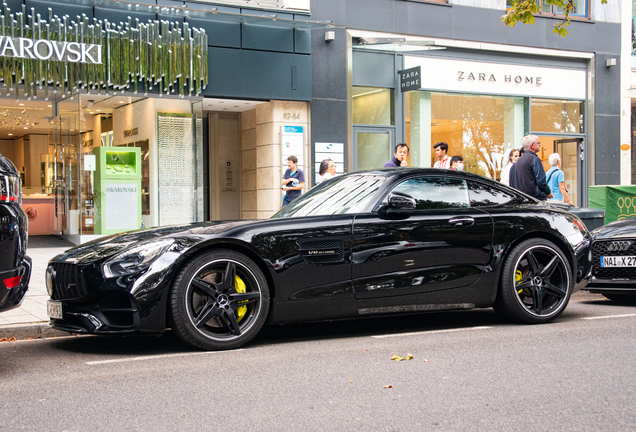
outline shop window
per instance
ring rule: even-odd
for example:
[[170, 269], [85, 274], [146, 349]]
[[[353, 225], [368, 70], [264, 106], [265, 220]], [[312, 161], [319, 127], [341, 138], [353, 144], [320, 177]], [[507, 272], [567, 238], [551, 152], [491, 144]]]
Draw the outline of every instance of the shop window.
[[367, 87], [353, 86], [353, 124], [376, 125], [395, 125], [394, 103], [393, 90], [385, 88]]
[[[570, 14], [570, 16], [575, 17], [588, 17], [588, 0], [574, 0], [574, 10]], [[549, 4], [542, 0], [539, 0], [540, 8], [540, 12], [544, 14], [563, 15], [564, 13], [563, 9], [554, 5]], [[506, 5], [508, 7], [512, 7], [514, 3], [510, 0], [507, 0]]]
[[573, 101], [531, 98], [531, 125], [533, 131], [565, 133], [584, 133], [584, 101]]
[[411, 166], [431, 167], [437, 159], [432, 146], [438, 142], [445, 142], [449, 145], [448, 156], [461, 155], [464, 160], [464, 170], [498, 180], [503, 166], [511, 149], [520, 148], [526, 131], [527, 105], [524, 98], [490, 96], [486, 95], [468, 95], [419, 91], [406, 93], [405, 104], [406, 140], [411, 149]]

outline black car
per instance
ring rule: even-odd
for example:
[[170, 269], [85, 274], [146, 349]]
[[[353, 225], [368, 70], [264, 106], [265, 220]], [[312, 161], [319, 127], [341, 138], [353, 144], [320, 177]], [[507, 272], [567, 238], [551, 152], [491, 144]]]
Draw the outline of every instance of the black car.
[[0, 312], [18, 307], [21, 303], [27, 290], [32, 268], [31, 259], [26, 255], [27, 245], [27, 216], [21, 207], [22, 195], [20, 178], [16, 169], [12, 162], [0, 154]]
[[636, 302], [636, 218], [633, 217], [616, 221], [603, 226], [593, 231], [592, 252], [592, 274], [586, 287], [590, 292], [603, 294], [607, 298], [619, 302]]
[[268, 220], [228, 222], [224, 221], [155, 228], [107, 237], [66, 251], [52, 260], [47, 270], [50, 324], [60, 330], [83, 333], [162, 333], [168, 326], [183, 340], [202, 349], [234, 349], [251, 340], [265, 323], [284, 323], [377, 316], [385, 314], [492, 307], [512, 320], [524, 323], [549, 323], [564, 311], [571, 295], [588, 274], [590, 234], [577, 216], [544, 204], [503, 185], [478, 175], [448, 170], [401, 168], [353, 173], [326, 181], [291, 203]]

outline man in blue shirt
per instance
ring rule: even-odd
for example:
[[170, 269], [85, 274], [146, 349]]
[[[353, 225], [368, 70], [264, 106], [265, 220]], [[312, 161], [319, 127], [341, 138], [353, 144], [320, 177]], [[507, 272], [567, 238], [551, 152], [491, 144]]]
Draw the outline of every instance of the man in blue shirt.
[[560, 201], [572, 205], [573, 204], [568, 196], [564, 180], [564, 173], [561, 169], [561, 159], [559, 153], [554, 153], [549, 156], [548, 161], [552, 167], [546, 172], [547, 183], [552, 192], [553, 196], [554, 197], [548, 201]]
[[292, 155], [287, 158], [287, 164], [288, 168], [285, 172], [281, 184], [285, 193], [285, 198], [284, 196], [282, 207], [284, 207], [295, 199], [299, 197], [303, 188], [304, 188], [305, 178], [303, 171], [297, 168], [298, 161], [297, 157]]
[[523, 144], [524, 154], [520, 157], [515, 165], [514, 176], [515, 176], [514, 187], [519, 190], [539, 200], [544, 200], [553, 198], [552, 193], [546, 182], [546, 176], [540, 158], [536, 155], [542, 146], [537, 136], [531, 135], [527, 135], [523, 140]]

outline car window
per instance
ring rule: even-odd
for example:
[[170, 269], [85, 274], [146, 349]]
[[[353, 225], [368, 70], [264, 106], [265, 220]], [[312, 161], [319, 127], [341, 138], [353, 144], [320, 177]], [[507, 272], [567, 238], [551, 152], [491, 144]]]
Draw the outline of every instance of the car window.
[[[425, 177], [423, 178], [414, 178], [408, 179], [397, 185], [391, 192], [399, 192], [410, 196], [416, 200], [416, 210], [463, 208], [469, 208], [469, 199], [467, 186], [465, 181], [460, 179], [439, 177]], [[381, 204], [381, 206], [388, 205], [388, 193]]]
[[296, 199], [275, 214], [271, 218], [313, 216], [357, 213], [369, 203], [373, 201], [374, 196], [386, 178], [382, 175], [364, 174], [351, 175], [336, 177], [313, 188], [307, 193]]
[[515, 196], [512, 194], [486, 184], [477, 182], [469, 181], [468, 185], [470, 197], [470, 203], [471, 207], [478, 207], [498, 205], [508, 203], [514, 200]]

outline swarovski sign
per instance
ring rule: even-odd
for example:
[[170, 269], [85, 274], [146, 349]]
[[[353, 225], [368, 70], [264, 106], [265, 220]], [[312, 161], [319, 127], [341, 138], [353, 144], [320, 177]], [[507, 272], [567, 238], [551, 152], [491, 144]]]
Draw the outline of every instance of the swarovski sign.
[[18, 99], [23, 93], [26, 98], [40, 97], [38, 93], [42, 92], [45, 100], [49, 98], [49, 92], [69, 95], [76, 91], [113, 93], [125, 91], [166, 94], [177, 94], [182, 97], [199, 95], [208, 83], [208, 37], [204, 30], [190, 26], [188, 22], [163, 20], [148, 20], [144, 22], [128, 17], [127, 22], [111, 22], [107, 19], [99, 20], [82, 15], [73, 20], [67, 15], [60, 17], [50, 12], [46, 20], [32, 8], [27, 12], [26, 5], [21, 5], [21, 12], [12, 12], [5, 2], [0, 15], [0, 82], [7, 91]]
[[10, 57], [26, 59], [49, 60], [53, 60], [65, 62], [75, 62], [95, 64], [102, 64], [102, 46], [99, 44], [89, 44], [74, 42], [63, 42], [40, 39], [34, 40], [22, 37], [9, 37], [0, 35], [0, 57]]

